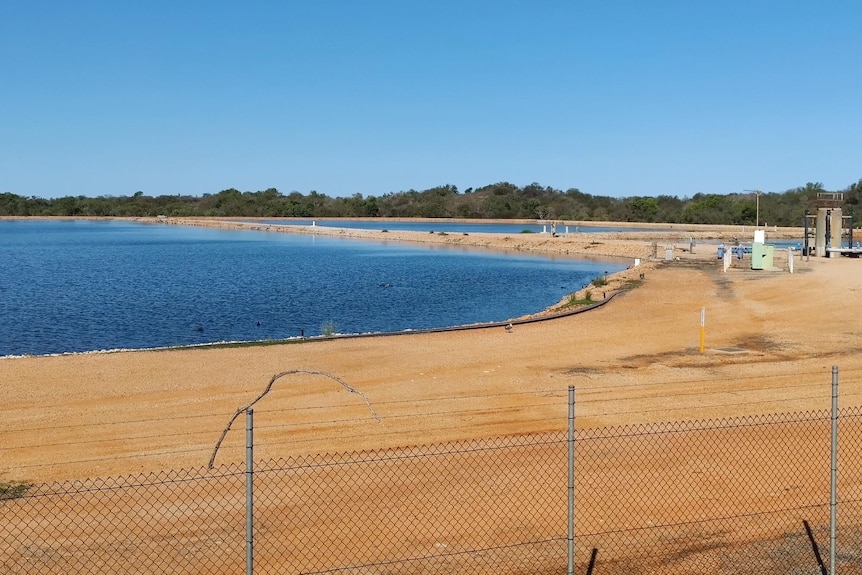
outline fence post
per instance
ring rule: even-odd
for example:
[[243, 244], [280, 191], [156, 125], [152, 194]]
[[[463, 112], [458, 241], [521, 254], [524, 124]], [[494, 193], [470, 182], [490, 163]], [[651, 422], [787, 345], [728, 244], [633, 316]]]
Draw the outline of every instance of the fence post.
[[574, 477], [574, 456], [575, 400], [575, 390], [574, 386], [569, 386], [568, 391], [568, 490], [568, 575], [574, 575], [574, 488], [575, 484]]
[[831, 478], [830, 501], [830, 575], [835, 575], [836, 571], [836, 565], [837, 511], [837, 475], [838, 457], [837, 453], [838, 430], [838, 366], [832, 366], [832, 396], [831, 419]]
[[253, 476], [254, 472], [253, 451], [253, 409], [246, 409], [246, 575], [253, 575], [254, 570], [253, 563], [254, 536], [253, 525]]

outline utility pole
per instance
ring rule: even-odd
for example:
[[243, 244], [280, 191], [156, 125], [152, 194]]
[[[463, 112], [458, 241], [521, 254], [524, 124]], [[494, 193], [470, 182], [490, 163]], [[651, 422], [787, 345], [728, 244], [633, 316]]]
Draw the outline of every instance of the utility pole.
[[755, 193], [756, 199], [756, 220], [755, 227], [758, 228], [759, 226], [759, 197], [762, 192], [758, 189], [751, 190], [743, 190], [744, 192]]

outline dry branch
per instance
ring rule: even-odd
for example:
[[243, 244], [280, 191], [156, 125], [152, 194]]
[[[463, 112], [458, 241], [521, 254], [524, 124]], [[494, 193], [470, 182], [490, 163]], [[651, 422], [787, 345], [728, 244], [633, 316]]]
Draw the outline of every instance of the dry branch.
[[270, 392], [275, 382], [279, 379], [285, 376], [299, 373], [303, 373], [311, 375], [321, 375], [337, 382], [349, 392], [360, 395], [365, 402], [375, 420], [379, 422], [380, 418], [376, 413], [370, 403], [365, 393], [352, 387], [340, 378], [327, 372], [312, 370], [302, 370], [300, 369], [281, 372], [274, 375], [260, 395], [250, 403], [243, 407], [239, 407], [228, 422], [216, 444], [208, 464], [208, 469], [212, 469], [219, 448], [234, 422], [240, 414], [248, 410]]

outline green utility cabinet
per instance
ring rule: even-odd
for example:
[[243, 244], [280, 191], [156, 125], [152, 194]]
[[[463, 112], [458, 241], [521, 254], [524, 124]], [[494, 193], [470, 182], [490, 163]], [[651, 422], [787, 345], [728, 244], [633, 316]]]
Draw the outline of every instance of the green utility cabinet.
[[751, 256], [751, 269], [756, 270], [772, 269], [774, 266], [774, 245], [757, 242], [752, 243]]

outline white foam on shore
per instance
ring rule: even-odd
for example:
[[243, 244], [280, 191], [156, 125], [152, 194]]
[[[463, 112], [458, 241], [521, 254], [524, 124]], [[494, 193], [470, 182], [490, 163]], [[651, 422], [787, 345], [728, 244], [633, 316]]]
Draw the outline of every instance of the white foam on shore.
[[11, 355], [0, 356], [0, 360], [9, 359], [55, 357], [106, 354], [125, 352], [137, 352], [178, 350], [194, 348], [205, 348], [223, 345], [262, 344], [269, 342], [286, 342], [307, 339], [298, 336], [275, 340], [226, 340], [205, 343], [141, 348], [116, 348], [97, 350], [88, 350], [84, 351], [52, 353], [35, 355], [31, 354]]

